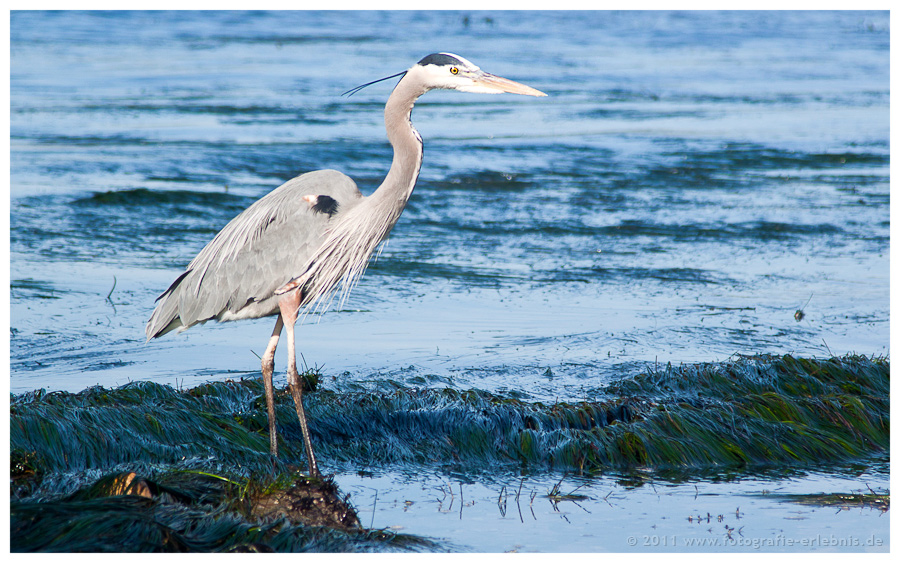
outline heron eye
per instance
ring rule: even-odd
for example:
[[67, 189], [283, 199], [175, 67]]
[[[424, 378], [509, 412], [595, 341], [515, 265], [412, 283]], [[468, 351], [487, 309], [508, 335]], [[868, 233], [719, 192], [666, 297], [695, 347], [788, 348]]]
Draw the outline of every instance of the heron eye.
[[450, 69], [450, 73], [454, 75], [458, 74], [459, 70], [457, 67], [451, 67]]

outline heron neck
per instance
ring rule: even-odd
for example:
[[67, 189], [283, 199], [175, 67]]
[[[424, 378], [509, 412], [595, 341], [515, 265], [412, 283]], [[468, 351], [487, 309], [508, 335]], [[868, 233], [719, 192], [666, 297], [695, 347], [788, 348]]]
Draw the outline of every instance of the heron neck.
[[397, 217], [405, 206], [414, 188], [421, 167], [423, 155], [423, 142], [410, 120], [412, 108], [415, 102], [426, 90], [405, 77], [398, 84], [387, 101], [385, 109], [385, 124], [388, 138], [394, 150], [391, 168], [381, 186], [373, 193], [372, 197], [395, 208]]

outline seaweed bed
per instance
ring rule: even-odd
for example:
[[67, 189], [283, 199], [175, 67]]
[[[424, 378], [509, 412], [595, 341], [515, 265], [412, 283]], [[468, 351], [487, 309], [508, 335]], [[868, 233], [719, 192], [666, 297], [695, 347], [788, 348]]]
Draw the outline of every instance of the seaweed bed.
[[[588, 474], [609, 470], [701, 472], [719, 468], [763, 469], [767, 467], [814, 466], [825, 462], [854, 459], [889, 450], [889, 360], [852, 356], [819, 360], [756, 355], [724, 363], [669, 366], [610, 383], [594, 400], [550, 405], [474, 390], [397, 388], [390, 392], [335, 392], [320, 388], [305, 396], [318, 456], [325, 467], [458, 467], [470, 473], [555, 471]], [[432, 551], [445, 549], [427, 539], [362, 528], [349, 502], [328, 478], [316, 483], [300, 475], [305, 462], [290, 396], [285, 390], [277, 392], [280, 458], [269, 456], [262, 382], [258, 379], [210, 383], [186, 391], [151, 383], [132, 383], [116, 389], [94, 387], [76, 394], [38, 391], [11, 397], [11, 550], [18, 551]], [[318, 374], [309, 371], [307, 381], [314, 388]]]

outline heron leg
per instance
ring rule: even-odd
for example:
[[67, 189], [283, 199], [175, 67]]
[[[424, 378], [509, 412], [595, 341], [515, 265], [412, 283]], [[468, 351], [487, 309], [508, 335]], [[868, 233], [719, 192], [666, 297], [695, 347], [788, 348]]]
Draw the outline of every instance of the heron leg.
[[302, 384], [296, 366], [294, 327], [302, 297], [301, 293], [298, 289], [285, 294], [279, 301], [280, 316], [283, 320], [286, 329], [288, 350], [288, 381], [296, 408], [298, 419], [300, 424], [311, 477], [319, 477], [319, 473], [313, 451], [312, 444], [302, 401]]
[[279, 313], [269, 342], [261, 360], [261, 368], [265, 390], [268, 419], [269, 425], [270, 451], [272, 455], [277, 457], [277, 436], [275, 416], [273, 380], [274, 362], [274, 355], [283, 327], [283, 319]]

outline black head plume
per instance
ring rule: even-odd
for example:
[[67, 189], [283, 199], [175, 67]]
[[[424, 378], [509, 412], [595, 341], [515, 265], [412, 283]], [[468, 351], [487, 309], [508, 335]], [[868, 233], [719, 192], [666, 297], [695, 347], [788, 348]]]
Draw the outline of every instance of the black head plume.
[[379, 79], [363, 84], [347, 91], [341, 94], [343, 96], [345, 95], [349, 97], [356, 93], [362, 89], [373, 84], [393, 78], [405, 75], [408, 71], [404, 71], [399, 73]]
[[454, 65], [462, 65], [463, 63], [460, 59], [453, 55], [448, 53], [435, 53], [427, 56], [420, 60], [417, 64], [423, 66], [430, 64], [441, 66]]

